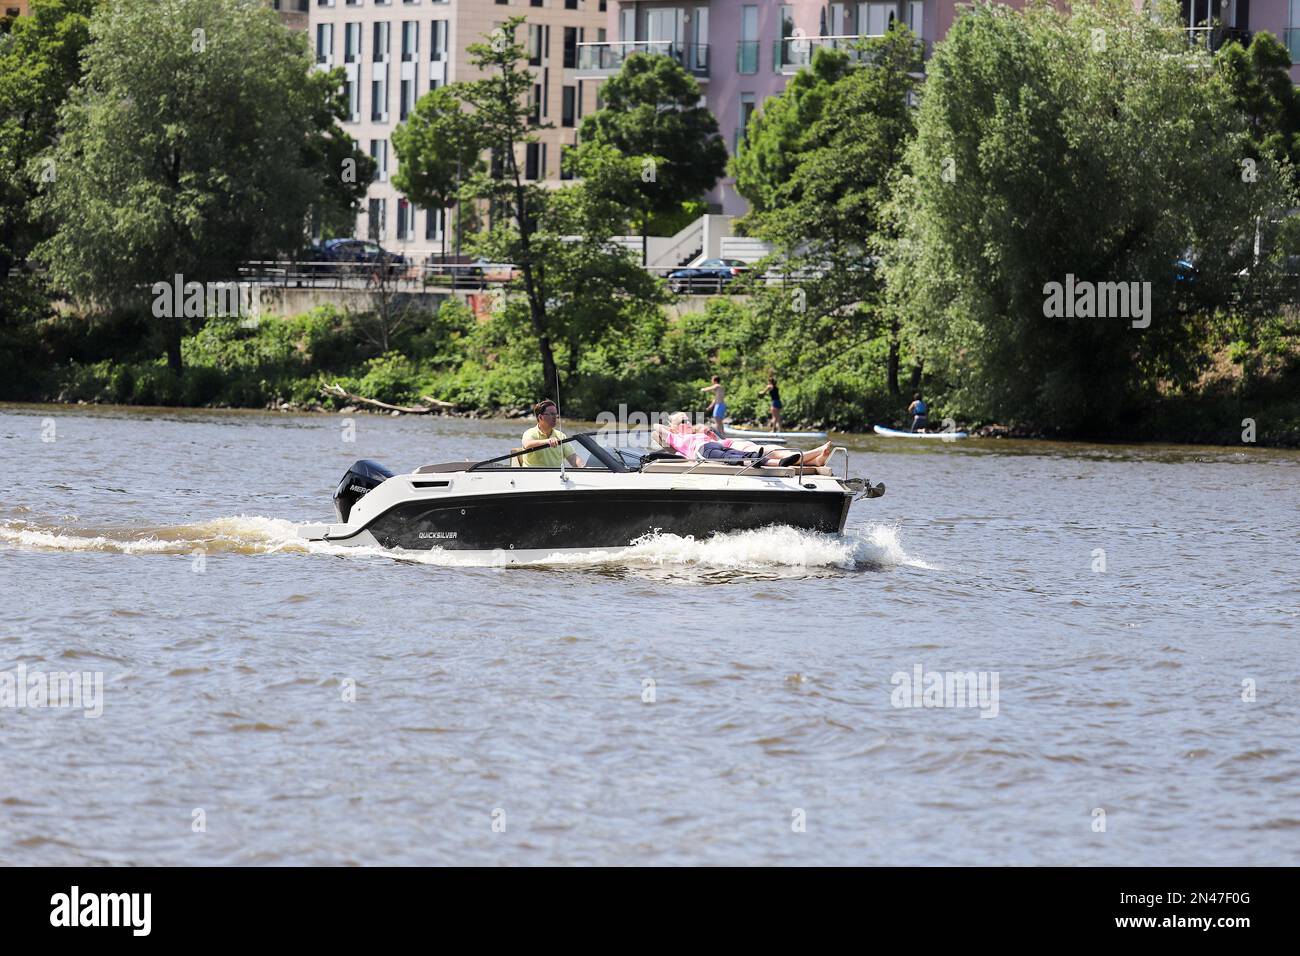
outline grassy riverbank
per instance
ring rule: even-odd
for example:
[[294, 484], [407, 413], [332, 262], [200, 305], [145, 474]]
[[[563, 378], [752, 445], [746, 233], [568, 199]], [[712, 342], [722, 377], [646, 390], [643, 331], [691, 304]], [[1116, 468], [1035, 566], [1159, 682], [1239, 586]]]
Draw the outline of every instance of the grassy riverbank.
[[[320, 395], [322, 384], [338, 383], [347, 391], [395, 404], [418, 404], [424, 395], [454, 403], [461, 414], [521, 414], [537, 398], [536, 385], [542, 377], [533, 341], [508, 322], [478, 322], [463, 304], [448, 301], [437, 314], [416, 316], [391, 337], [387, 351], [377, 345], [373, 319], [325, 307], [292, 318], [213, 319], [183, 341], [184, 371], [178, 376], [167, 367], [161, 346], [142, 319], [122, 315], [90, 321], [58, 316], [39, 324], [32, 335], [5, 353], [0, 399], [200, 407], [339, 409], [347, 402]], [[728, 385], [728, 403], [736, 422], [767, 419], [767, 402], [761, 391], [772, 368], [780, 381], [788, 426], [867, 432], [874, 423], [900, 422], [910, 395], [891, 396], [884, 374], [888, 344], [883, 336], [842, 337], [828, 346], [793, 339], [741, 303], [717, 300], [704, 311], [672, 321], [655, 312], [628, 329], [606, 335], [571, 368], [562, 346], [557, 355], [565, 373], [564, 404], [570, 417], [592, 419], [601, 412], [703, 409], [700, 387], [718, 373]], [[987, 435], [1241, 444], [1245, 419], [1254, 419], [1257, 444], [1300, 446], [1300, 353], [1283, 338], [1250, 349], [1224, 342], [1204, 357], [1204, 372], [1193, 388], [1177, 391], [1155, 387], [1118, 428], [1068, 432], [1037, 422], [958, 421], [962, 426]], [[937, 421], [958, 416], [947, 404], [943, 390], [929, 394]]]

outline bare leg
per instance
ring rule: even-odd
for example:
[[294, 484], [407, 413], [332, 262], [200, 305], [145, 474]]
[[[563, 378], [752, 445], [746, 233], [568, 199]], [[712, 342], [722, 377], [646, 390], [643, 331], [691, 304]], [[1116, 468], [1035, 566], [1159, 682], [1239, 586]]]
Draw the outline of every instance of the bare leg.
[[830, 441], [828, 441], [812, 451], [805, 454], [803, 460], [806, 465], [815, 466], [822, 466], [828, 459], [833, 449]]

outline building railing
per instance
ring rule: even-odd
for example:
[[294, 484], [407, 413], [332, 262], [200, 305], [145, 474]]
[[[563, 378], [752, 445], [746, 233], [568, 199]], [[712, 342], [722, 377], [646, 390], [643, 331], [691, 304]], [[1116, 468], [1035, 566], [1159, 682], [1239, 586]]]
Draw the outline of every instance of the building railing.
[[577, 45], [577, 68], [580, 72], [606, 74], [618, 71], [627, 57], [634, 53], [668, 55], [697, 78], [707, 78], [710, 72], [709, 45], [691, 43], [681, 44], [670, 41], [620, 41], [581, 43]]
[[868, 58], [857, 47], [863, 41], [870, 38], [877, 38], [881, 35], [862, 34], [854, 35], [802, 36], [784, 38], [773, 43], [773, 69], [778, 72], [792, 73], [810, 65], [815, 52], [819, 47], [847, 51], [851, 61], [857, 63], [868, 62]]
[[744, 75], [754, 74], [758, 72], [760, 53], [760, 41], [745, 41], [737, 42], [737, 72]]
[[[1215, 52], [1228, 42], [1235, 41], [1244, 46], [1249, 45], [1252, 33], [1248, 30], [1211, 24], [1185, 28], [1189, 46], [1203, 48], [1211, 52]], [[1296, 56], [1289, 39], [1287, 41], [1288, 49], [1292, 51], [1292, 61], [1296, 62]], [[1286, 34], [1292, 34], [1293, 30], [1286, 30]]]

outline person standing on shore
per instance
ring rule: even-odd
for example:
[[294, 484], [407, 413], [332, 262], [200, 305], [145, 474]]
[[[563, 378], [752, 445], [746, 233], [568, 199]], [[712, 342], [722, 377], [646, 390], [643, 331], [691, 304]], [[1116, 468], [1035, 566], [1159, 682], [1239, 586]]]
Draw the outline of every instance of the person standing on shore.
[[702, 392], [711, 393], [711, 404], [707, 416], [714, 421], [716, 431], [719, 436], [725, 435], [724, 424], [723, 420], [727, 412], [727, 407], [725, 403], [725, 386], [721, 384], [720, 376], [714, 375], [711, 380], [712, 384], [701, 389]]
[[769, 396], [772, 427], [773, 432], [780, 433], [782, 429], [781, 415], [782, 411], [782, 404], [778, 387], [774, 372], [770, 372], [767, 386], [760, 392]]

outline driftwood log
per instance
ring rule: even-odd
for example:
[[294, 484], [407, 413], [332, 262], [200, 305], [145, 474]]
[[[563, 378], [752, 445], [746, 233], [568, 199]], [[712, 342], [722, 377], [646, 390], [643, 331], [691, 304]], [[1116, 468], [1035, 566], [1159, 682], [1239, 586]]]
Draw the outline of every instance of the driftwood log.
[[456, 409], [457, 404], [440, 400], [427, 396], [421, 396], [421, 400], [427, 404], [419, 406], [400, 406], [350, 393], [337, 384], [321, 385], [320, 392], [325, 396], [347, 400], [353, 403], [366, 405], [389, 411], [399, 412], [405, 414], [429, 414], [436, 411]]

